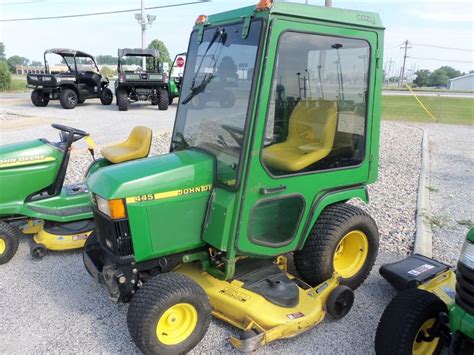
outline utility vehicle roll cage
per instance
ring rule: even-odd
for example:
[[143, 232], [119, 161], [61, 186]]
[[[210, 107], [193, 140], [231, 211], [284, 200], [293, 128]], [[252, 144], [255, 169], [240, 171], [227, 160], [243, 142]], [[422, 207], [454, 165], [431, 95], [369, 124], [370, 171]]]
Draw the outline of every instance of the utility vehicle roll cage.
[[157, 63], [159, 63], [160, 54], [159, 50], [155, 49], [149, 49], [129, 48], [126, 48], [122, 49], [118, 49], [118, 54], [117, 71], [120, 72], [122, 63], [122, 58], [127, 57], [148, 57], [153, 58], [153, 63], [155, 68], [157, 68]]
[[[45, 68], [46, 73], [51, 74], [49, 68], [48, 62], [46, 58], [46, 54], [55, 54], [61, 56], [66, 64], [70, 72], [78, 72], [77, 67], [77, 63], [76, 58], [91, 58], [98, 73], [100, 71], [96, 63], [95, 58], [91, 55], [82, 51], [72, 49], [56, 48], [52, 48], [54, 49], [49, 49], [44, 52], [44, 56]], [[74, 70], [70, 67], [68, 62], [66, 61], [66, 57], [73, 57], [74, 61]]]

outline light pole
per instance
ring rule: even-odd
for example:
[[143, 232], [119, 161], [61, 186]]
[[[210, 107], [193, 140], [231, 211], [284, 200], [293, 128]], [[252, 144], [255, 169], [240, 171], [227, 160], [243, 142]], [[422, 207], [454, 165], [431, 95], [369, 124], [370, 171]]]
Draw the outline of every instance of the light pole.
[[[145, 47], [145, 32], [148, 24], [151, 28], [151, 24], [155, 21], [156, 17], [155, 15], [145, 15], [144, 10], [145, 10], [144, 1], [145, 0], [141, 0], [141, 13], [135, 14], [135, 19], [137, 20], [141, 27], [141, 48], [144, 49]], [[142, 69], [146, 71], [146, 58], [142, 56]]]

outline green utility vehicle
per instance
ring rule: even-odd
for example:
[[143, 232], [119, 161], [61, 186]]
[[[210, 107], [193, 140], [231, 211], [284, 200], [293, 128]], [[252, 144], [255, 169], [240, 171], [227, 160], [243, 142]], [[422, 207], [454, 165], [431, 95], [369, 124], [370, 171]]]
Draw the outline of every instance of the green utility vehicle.
[[375, 344], [376, 353], [381, 355], [414, 354], [439, 354], [443, 348], [450, 348], [450, 353], [463, 355], [474, 354], [474, 227], [468, 233], [462, 249], [456, 270], [435, 260], [419, 255], [412, 256], [398, 262], [382, 266], [380, 272], [400, 293], [389, 303], [382, 316], [376, 333]]
[[172, 65], [170, 69], [169, 90], [169, 104], [172, 104], [174, 98], [179, 97], [181, 90], [182, 79], [183, 77], [186, 58], [186, 53], [180, 53], [176, 55]]
[[[118, 50], [118, 65], [117, 69], [118, 75], [118, 79], [115, 83], [115, 89], [117, 104], [120, 111], [126, 111], [130, 102], [143, 101], [150, 101], [152, 105], [157, 105], [159, 110], [167, 110], [169, 105], [168, 78], [166, 74], [162, 71], [159, 59], [160, 57], [159, 51], [155, 49], [134, 49], [127, 48]], [[143, 67], [144, 60], [146, 67]], [[131, 61], [132, 64], [126, 64]]]
[[[250, 351], [276, 339], [291, 337], [315, 326], [328, 314], [335, 318], [342, 318], [352, 306], [353, 292], [367, 277], [378, 254], [378, 228], [369, 214], [347, 202], [353, 198], [368, 202], [367, 185], [377, 179], [382, 71], [383, 28], [377, 14], [266, 0], [258, 4], [210, 16], [199, 16], [190, 37], [182, 89], [169, 154], [101, 169], [89, 179], [97, 233], [89, 239], [84, 249], [84, 263], [91, 276], [106, 286], [115, 301], [131, 301], [127, 318], [130, 335], [144, 353], [181, 353], [191, 350], [205, 335], [211, 314], [241, 329], [243, 335], [230, 341], [239, 349]], [[286, 256], [292, 254], [299, 278], [287, 273]], [[203, 96], [211, 99], [199, 108], [191, 102]], [[304, 90], [297, 84], [304, 81]], [[224, 98], [228, 104], [218, 104]]]
[[[71, 109], [91, 98], [99, 98], [103, 105], [110, 105], [113, 100], [113, 96], [112, 91], [108, 88], [109, 82], [108, 77], [102, 76], [93, 56], [81, 51], [69, 49], [55, 48], [44, 52], [45, 74], [27, 74], [27, 87], [32, 88], [31, 100], [34, 105], [39, 107], [43, 107], [47, 106], [50, 100], [59, 100], [61, 105], [65, 109]], [[65, 72], [57, 72], [51, 71], [47, 59], [47, 54], [55, 54], [61, 57], [69, 70]]]
[[[42, 258], [48, 250], [65, 250], [81, 248], [94, 228], [94, 224], [87, 180], [93, 174], [106, 166], [147, 156], [151, 145], [151, 130], [145, 127], [135, 127], [125, 142], [103, 148], [101, 152], [104, 158], [94, 159], [95, 145], [88, 133], [82, 130], [53, 123], [52, 127], [60, 131], [60, 140], [56, 142], [40, 139], [0, 146], [0, 264], [8, 263], [15, 254], [18, 248], [20, 236], [24, 234], [33, 235], [34, 242], [31, 248], [31, 255], [36, 258]], [[85, 173], [84, 181], [76, 184], [64, 185], [72, 145], [81, 139], [85, 139], [94, 160]], [[120, 158], [115, 155], [120, 152]]]

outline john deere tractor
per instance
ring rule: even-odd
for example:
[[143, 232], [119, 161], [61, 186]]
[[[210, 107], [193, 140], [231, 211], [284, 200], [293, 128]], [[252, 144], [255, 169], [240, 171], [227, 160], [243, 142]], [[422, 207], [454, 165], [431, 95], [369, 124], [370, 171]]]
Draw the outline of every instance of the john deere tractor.
[[[367, 277], [378, 254], [378, 228], [369, 214], [347, 202], [353, 198], [368, 202], [367, 185], [377, 179], [383, 36], [383, 28], [377, 14], [266, 0], [254, 5], [210, 16], [199, 16], [190, 37], [180, 99], [169, 154], [102, 168], [88, 179], [97, 229], [85, 246], [84, 263], [90, 274], [107, 288], [113, 301], [130, 302], [127, 319], [129, 331], [137, 346], [145, 353], [180, 353], [188, 351], [201, 341], [209, 325], [211, 314], [242, 330], [240, 338], [231, 338], [231, 343], [241, 350], [250, 351], [277, 339], [292, 337], [312, 328], [328, 314], [335, 318], [342, 318], [351, 308], [354, 298], [353, 292]], [[298, 275], [287, 272], [287, 258], [293, 259]], [[206, 105], [193, 105], [203, 96], [207, 96]]]
[[378, 355], [427, 354], [439, 354], [444, 349], [449, 349], [450, 353], [462, 355], [474, 355], [474, 228], [471, 228], [463, 245], [457, 266], [457, 270], [435, 260], [419, 255], [415, 255], [394, 263], [383, 265], [379, 272], [400, 292], [389, 304], [385, 310], [380, 320], [375, 339], [375, 350]]

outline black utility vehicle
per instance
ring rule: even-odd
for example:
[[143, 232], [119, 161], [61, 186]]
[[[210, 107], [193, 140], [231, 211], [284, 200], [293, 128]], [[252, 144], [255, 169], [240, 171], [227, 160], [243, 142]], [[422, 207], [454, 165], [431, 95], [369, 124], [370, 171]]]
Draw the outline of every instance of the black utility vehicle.
[[[95, 98], [100, 98], [102, 105], [110, 105], [113, 100], [113, 92], [108, 88], [109, 82], [107, 77], [101, 75], [98, 67], [93, 56], [81, 51], [69, 49], [50, 49], [45, 51], [44, 55], [45, 67], [45, 74], [27, 74], [27, 86], [34, 89], [31, 94], [31, 100], [34, 105], [40, 107], [46, 106], [50, 100], [54, 100], [59, 99], [62, 107], [66, 109], [74, 109], [78, 103], [83, 103], [86, 99]], [[68, 72], [57, 72], [51, 71], [47, 59], [47, 54], [55, 54], [61, 56], [68, 68]]]
[[[120, 111], [127, 111], [130, 101], [151, 101], [151, 105], [157, 105], [159, 110], [167, 110], [169, 103], [168, 78], [161, 68], [159, 58], [159, 51], [155, 49], [132, 49], [127, 48], [118, 50], [118, 79], [115, 83], [115, 88], [117, 103]], [[143, 68], [142, 61], [145, 57], [146, 64], [146, 68]]]

